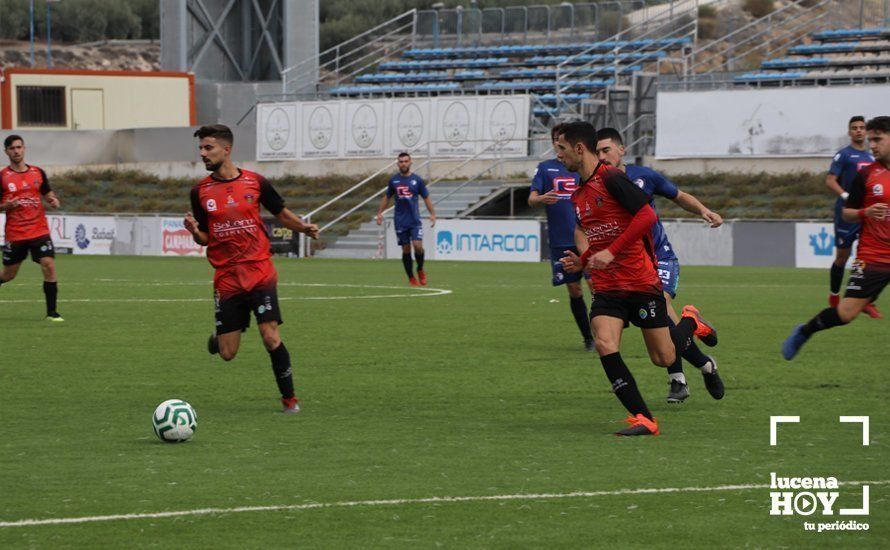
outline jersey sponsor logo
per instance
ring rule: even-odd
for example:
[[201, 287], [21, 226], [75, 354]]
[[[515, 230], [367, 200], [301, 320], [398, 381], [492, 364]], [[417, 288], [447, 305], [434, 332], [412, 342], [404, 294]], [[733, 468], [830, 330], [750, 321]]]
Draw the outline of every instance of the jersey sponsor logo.
[[857, 172], [862, 170], [862, 168], [863, 168], [870, 165], [872, 163], [870, 162], [858, 162], [856, 166], [856, 170]]
[[875, 196], [882, 196], [884, 195], [884, 191], [883, 186], [882, 184], [875, 184], [872, 188], [872, 194]]
[[12, 192], [16, 192], [17, 190], [17, 188], [15, 184], [13, 183], [9, 183], [8, 186], [9, 191]]
[[208, 199], [206, 203], [206, 208], [208, 212], [212, 212], [217, 210], [217, 204], [215, 200], [213, 199]]
[[560, 199], [569, 199], [574, 192], [578, 189], [578, 185], [574, 177], [559, 176], [552, 179], [553, 190], [556, 191]]
[[401, 185], [396, 188], [397, 194], [399, 198], [406, 198], [411, 199], [414, 195], [412, 191], [409, 186], [401, 186]]

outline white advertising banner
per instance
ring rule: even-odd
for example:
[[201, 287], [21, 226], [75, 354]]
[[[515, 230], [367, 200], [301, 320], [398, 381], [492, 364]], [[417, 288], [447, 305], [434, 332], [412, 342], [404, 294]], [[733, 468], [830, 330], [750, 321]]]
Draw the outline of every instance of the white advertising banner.
[[427, 143], [432, 137], [431, 101], [427, 99], [395, 99], [390, 101], [389, 134], [390, 132], [389, 153], [392, 157], [404, 151], [409, 152]]
[[497, 143], [490, 151], [494, 154], [503, 154], [513, 156], [523, 156], [527, 154], [527, 141], [530, 103], [528, 97], [522, 96], [488, 96], [480, 98], [483, 117], [483, 131], [481, 139], [486, 140], [482, 142], [481, 147], [485, 148]]
[[[832, 222], [822, 223], [795, 223], [795, 266], [809, 268], [829, 268], [833, 262], [836, 253], [834, 227]], [[858, 240], [851, 251], [851, 257], [855, 257]]]
[[46, 215], [50, 231], [50, 235], [56, 248], [69, 249], [73, 254], [96, 255], [110, 255], [115, 237], [116, 223], [114, 216]]
[[298, 132], [297, 103], [270, 103], [257, 105], [257, 161], [282, 160], [296, 160], [298, 156]]
[[749, 155], [780, 156], [832, 155], [850, 143], [846, 131], [851, 115], [861, 115], [870, 118], [884, 113], [886, 105], [890, 104], [890, 86], [831, 86], [827, 87], [786, 87], [782, 88], [670, 92], [660, 91], [657, 96], [656, 157], [663, 158]]
[[371, 100], [362, 102], [346, 102], [345, 107], [345, 114], [343, 118], [344, 154], [348, 157], [367, 157], [382, 156], [385, 151], [386, 126], [385, 109], [385, 100]]
[[[398, 240], [392, 220], [386, 220], [379, 230], [378, 241], [382, 238], [385, 245], [385, 257], [389, 259], [400, 259], [402, 255], [402, 247], [398, 244]], [[430, 226], [429, 219], [422, 219], [422, 235], [421, 237], [425, 251], [425, 258], [432, 259], [436, 257], [435, 251], [434, 228]]]
[[196, 243], [191, 234], [185, 227], [182, 218], [161, 218], [160, 223], [160, 232], [161, 254], [172, 256], [184, 256], [191, 255], [202, 256], [206, 254], [206, 248]]
[[342, 127], [340, 123], [341, 106], [345, 102], [329, 101], [327, 102], [312, 102], [300, 104], [300, 116], [301, 140], [300, 149], [302, 158], [332, 158], [341, 157], [340, 147]]
[[534, 220], [438, 220], [435, 229], [435, 256], [437, 260], [535, 262], [541, 261], [541, 224]]
[[431, 154], [441, 156], [464, 156], [476, 154], [480, 133], [481, 123], [478, 111], [480, 107], [478, 98], [466, 99], [439, 98], [435, 99], [435, 121], [434, 142]]

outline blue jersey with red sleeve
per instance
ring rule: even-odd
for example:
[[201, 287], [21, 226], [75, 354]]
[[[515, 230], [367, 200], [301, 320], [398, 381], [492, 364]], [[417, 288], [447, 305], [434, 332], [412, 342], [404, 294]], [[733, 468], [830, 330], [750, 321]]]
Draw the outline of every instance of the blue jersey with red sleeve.
[[[675, 184], [656, 171], [646, 167], [629, 164], [626, 168], [626, 176], [650, 197], [650, 205], [655, 209], [654, 195], [661, 196], [671, 200], [677, 197], [679, 190]], [[652, 234], [656, 254], [658, 261], [675, 260], [677, 259], [660, 219], [653, 225]]]
[[[851, 146], [847, 146], [839, 151], [833, 158], [828, 173], [837, 177], [838, 183], [844, 191], [850, 193], [853, 187], [853, 183], [860, 169], [874, 162], [874, 158], [869, 151], [861, 150], [855, 148]], [[844, 200], [838, 196], [835, 206], [835, 220], [842, 221], [841, 215], [844, 205]]]
[[576, 220], [575, 212], [571, 200], [572, 195], [579, 185], [580, 176], [576, 173], [568, 171], [563, 164], [556, 159], [540, 162], [536, 169], [530, 189], [542, 195], [552, 190], [557, 192], [559, 201], [551, 205], [545, 205], [548, 223], [548, 229], [549, 247], [554, 248], [558, 247], [563, 248], [575, 246], [574, 235]]
[[391, 177], [387, 187], [386, 196], [391, 197], [395, 196], [394, 222], [397, 231], [410, 229], [422, 225], [419, 209], [419, 202], [418, 197], [426, 198], [430, 195], [425, 184], [421, 177], [413, 173], [406, 176], [398, 173]]

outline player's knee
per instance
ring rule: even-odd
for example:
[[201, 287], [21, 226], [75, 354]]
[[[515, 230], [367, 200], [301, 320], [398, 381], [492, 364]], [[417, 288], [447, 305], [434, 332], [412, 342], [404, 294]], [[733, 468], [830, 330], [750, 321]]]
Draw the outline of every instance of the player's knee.
[[223, 360], [227, 362], [233, 360], [237, 353], [237, 348], [227, 348], [221, 347], [219, 351], [219, 355]]
[[607, 339], [601, 338], [597, 338], [595, 341], [595, 347], [599, 355], [603, 356], [618, 352], [618, 345], [617, 341], [612, 341]]
[[569, 296], [575, 299], [583, 297], [583, 293], [580, 284], [575, 283], [571, 283], [566, 285], [568, 290]]
[[847, 324], [853, 321], [861, 312], [864, 307], [858, 307], [842, 301], [837, 309], [838, 317], [843, 324]]
[[0, 280], [4, 281], [2, 282], [7, 282], [11, 281], [16, 277], [17, 273], [12, 271], [8, 272], [4, 270], [0, 276]]
[[674, 350], [656, 350], [650, 352], [650, 359], [654, 365], [666, 368], [671, 366], [676, 361], [676, 354]]
[[281, 342], [280, 335], [276, 333], [263, 333], [262, 338], [264, 346], [267, 350], [271, 351], [275, 349], [279, 346]]

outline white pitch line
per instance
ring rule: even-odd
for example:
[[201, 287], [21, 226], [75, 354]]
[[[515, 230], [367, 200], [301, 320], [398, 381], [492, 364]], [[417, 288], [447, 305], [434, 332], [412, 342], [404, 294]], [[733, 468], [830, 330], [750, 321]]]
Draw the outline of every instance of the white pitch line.
[[[373, 299], [433, 297], [451, 294], [452, 290], [426, 287], [424, 288], [417, 288], [415, 292], [396, 294], [333, 296], [279, 297], [279, 301]], [[95, 298], [69, 299], [61, 300], [59, 303], [179, 303], [212, 301], [211, 297], [205, 298]], [[390, 286], [335, 284], [285, 283], [277, 286], [335, 287], [353, 288], [407, 290], [402, 287]], [[0, 304], [33, 303], [43, 303], [42, 299], [20, 299], [16, 300], [0, 300]]]
[[[226, 508], [212, 508], [148, 513], [42, 519], [28, 519], [13, 521], [0, 521], [0, 528], [68, 524], [77, 524], [140, 519], [157, 519], [177, 517], [273, 511], [287, 511], [320, 509], [406, 505], [473, 502], [524, 500], [550, 500], [576, 498], [587, 498], [607, 496], [734, 491], [740, 491], [771, 488], [769, 484], [747, 484], [745, 485], [727, 485], [707, 487], [659, 488], [625, 489], [609, 491], [581, 491], [566, 493], [521, 494], [444, 497], [433, 497], [410, 499], [402, 499], [347, 501], [324, 503], [311, 503], [288, 505], [253, 506]], [[840, 482], [839, 485], [855, 486], [862, 485], [882, 485], [890, 483], [890, 479], [878, 481], [858, 481]]]

